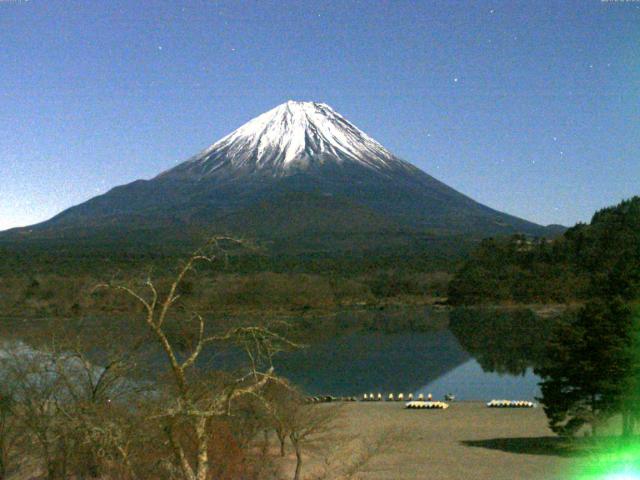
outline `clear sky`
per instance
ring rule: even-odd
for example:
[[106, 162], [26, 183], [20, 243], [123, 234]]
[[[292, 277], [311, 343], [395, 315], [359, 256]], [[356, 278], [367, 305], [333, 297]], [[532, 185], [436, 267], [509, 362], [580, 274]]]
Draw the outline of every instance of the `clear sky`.
[[261, 1], [0, 0], [0, 229], [38, 222], [122, 183], [150, 177], [193, 155], [251, 118], [289, 99], [326, 102], [396, 154], [460, 191], [489, 206], [543, 224], [588, 221], [595, 210], [640, 192], [640, 0], [476, 1]]

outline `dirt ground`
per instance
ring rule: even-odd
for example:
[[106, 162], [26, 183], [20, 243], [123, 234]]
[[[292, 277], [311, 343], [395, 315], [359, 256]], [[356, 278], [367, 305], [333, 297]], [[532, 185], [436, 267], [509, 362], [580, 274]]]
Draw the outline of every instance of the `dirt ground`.
[[342, 409], [344, 431], [374, 443], [380, 438], [388, 438], [388, 443], [382, 442], [383, 451], [373, 456], [356, 478], [381, 480], [396, 479], [460, 480], [569, 479], [571, 471], [581, 459], [568, 456], [557, 447], [559, 441], [548, 428], [543, 408], [523, 409], [491, 409], [479, 402], [453, 402], [448, 410], [407, 410], [402, 403], [358, 403], [344, 405]]

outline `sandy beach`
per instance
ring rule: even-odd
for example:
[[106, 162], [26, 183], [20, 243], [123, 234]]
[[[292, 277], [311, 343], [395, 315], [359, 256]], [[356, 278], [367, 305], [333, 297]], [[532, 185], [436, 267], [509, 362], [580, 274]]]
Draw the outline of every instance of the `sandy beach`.
[[447, 410], [407, 410], [401, 402], [345, 403], [342, 409], [345, 433], [373, 443], [383, 436], [388, 435], [389, 441], [381, 453], [376, 454], [355, 478], [368, 479], [490, 480], [537, 479], [567, 479], [571, 469], [576, 466], [579, 459], [565, 456], [553, 447], [557, 439], [549, 429], [542, 408], [518, 409], [490, 409], [480, 402], [453, 402]]

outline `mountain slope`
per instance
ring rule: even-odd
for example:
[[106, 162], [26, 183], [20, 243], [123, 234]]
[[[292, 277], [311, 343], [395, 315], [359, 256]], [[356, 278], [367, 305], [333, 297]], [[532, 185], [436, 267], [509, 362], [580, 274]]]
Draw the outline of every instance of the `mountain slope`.
[[110, 232], [114, 238], [131, 231], [162, 229], [165, 234], [173, 229], [180, 235], [190, 228], [201, 231], [221, 230], [264, 237], [294, 237], [301, 234], [332, 235], [381, 232], [429, 232], [433, 234], [464, 234], [479, 236], [519, 232], [534, 235], [545, 235], [545, 228], [522, 219], [499, 212], [476, 202], [394, 155], [325, 104], [289, 101], [255, 118], [192, 158], [150, 180], [139, 180], [113, 189], [107, 193], [64, 211], [47, 222], [8, 232], [9, 236], [31, 237], [90, 236], [98, 232]]

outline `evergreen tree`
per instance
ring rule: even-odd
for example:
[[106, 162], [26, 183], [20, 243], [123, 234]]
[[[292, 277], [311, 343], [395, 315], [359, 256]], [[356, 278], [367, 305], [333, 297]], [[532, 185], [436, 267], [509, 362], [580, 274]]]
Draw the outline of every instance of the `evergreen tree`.
[[610, 298], [619, 295], [629, 302], [640, 295], [640, 197], [636, 196], [617, 205], [603, 209], [595, 213], [590, 224], [577, 224], [551, 243], [545, 240], [528, 239], [521, 236], [483, 241], [470, 255], [457, 272], [449, 287], [449, 302], [456, 305], [491, 303], [567, 302], [573, 300], [587, 300], [596, 297]]
[[633, 434], [636, 425], [640, 423], [640, 306], [636, 305], [632, 316], [631, 325], [631, 332], [625, 362], [627, 371], [625, 377], [625, 381], [623, 385], [623, 392], [620, 401], [620, 410], [622, 414], [622, 432], [625, 437]]
[[564, 435], [572, 435], [585, 424], [590, 425], [592, 433], [596, 434], [598, 424], [621, 410], [625, 401], [630, 404], [628, 395], [632, 365], [630, 353], [633, 349], [634, 317], [629, 307], [618, 297], [607, 301], [600, 299], [593, 300], [583, 307], [574, 320], [563, 324], [555, 330], [547, 349], [547, 359], [544, 365], [535, 371], [541, 378], [542, 402], [552, 431]]

